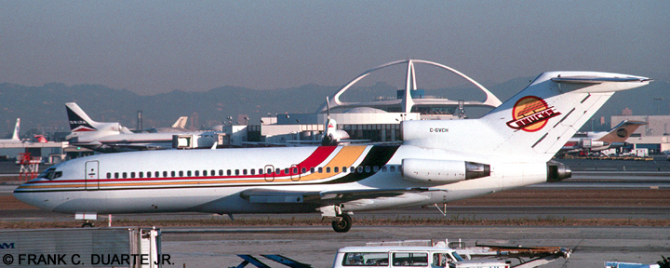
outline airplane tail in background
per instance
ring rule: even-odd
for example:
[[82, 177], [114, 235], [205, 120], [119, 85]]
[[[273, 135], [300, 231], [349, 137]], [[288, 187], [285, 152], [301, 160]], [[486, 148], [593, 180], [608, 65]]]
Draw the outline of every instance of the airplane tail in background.
[[111, 135], [130, 132], [130, 131], [120, 126], [119, 122], [98, 122], [94, 121], [74, 102], [65, 103], [72, 135], [71, 133], [66, 139], [70, 139], [76, 137], [85, 137]]
[[19, 135], [20, 129], [20, 118], [17, 118], [17, 119], [13, 133], [11, 140], [16, 141], [20, 141]]
[[97, 131], [96, 125], [99, 125], [99, 123], [92, 120], [77, 104], [73, 102], [65, 103], [68, 116], [68, 118], [71, 130], [74, 132]]
[[625, 142], [628, 137], [633, 133], [641, 126], [647, 124], [646, 122], [638, 121], [634, 121], [624, 120], [619, 124], [612, 129], [604, 136], [597, 140], [610, 143], [621, 143]]
[[480, 119], [440, 121], [403, 121], [403, 135], [405, 144], [429, 148], [439, 148], [457, 151], [469, 151], [492, 155], [505, 156], [512, 161], [516, 158], [531, 158], [538, 161], [548, 161], [615, 92], [647, 85], [651, 78], [622, 74], [595, 72], [548, 72], [540, 75], [525, 89], [490, 112]]
[[172, 128], [179, 128], [184, 129], [186, 125], [188, 118], [187, 116], [181, 116], [172, 126]]

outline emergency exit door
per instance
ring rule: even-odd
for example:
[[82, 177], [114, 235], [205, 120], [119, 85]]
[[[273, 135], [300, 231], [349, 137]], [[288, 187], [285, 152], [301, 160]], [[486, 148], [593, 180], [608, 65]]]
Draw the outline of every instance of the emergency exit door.
[[97, 161], [88, 161], [87, 163], [86, 161], [85, 180], [85, 189], [88, 190], [98, 190], [99, 188], [99, 162]]

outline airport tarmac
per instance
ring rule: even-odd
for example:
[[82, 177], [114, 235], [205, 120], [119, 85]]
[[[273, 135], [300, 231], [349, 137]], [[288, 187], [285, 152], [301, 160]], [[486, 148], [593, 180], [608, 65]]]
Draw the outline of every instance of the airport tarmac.
[[[460, 239], [470, 247], [478, 243], [519, 244], [525, 246], [559, 246], [574, 249], [573, 253], [569, 259], [561, 259], [541, 267], [545, 268], [588, 267], [604, 267], [604, 261], [613, 261], [651, 263], [661, 260], [661, 255], [670, 256], [670, 228], [622, 227], [481, 227], [370, 226], [368, 227], [354, 227], [350, 232], [342, 234], [332, 232], [329, 227], [271, 228], [263, 227], [249, 228], [162, 228], [163, 238], [162, 247], [163, 253], [171, 255], [176, 267], [233, 267], [243, 261], [234, 254], [251, 254], [257, 256], [261, 254], [280, 254], [298, 261], [310, 264], [314, 267], [331, 267], [338, 248], [348, 246], [363, 246], [368, 242], [426, 239], [458, 241]], [[265, 263], [275, 267], [273, 262], [261, 258]]]

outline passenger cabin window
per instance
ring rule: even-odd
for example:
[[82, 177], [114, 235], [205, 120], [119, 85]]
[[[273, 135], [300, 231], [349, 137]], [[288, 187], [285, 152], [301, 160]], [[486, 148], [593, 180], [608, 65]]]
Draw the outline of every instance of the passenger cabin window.
[[117, 179], [119, 178], [119, 173], [117, 172], [114, 173], [114, 178]]
[[365, 172], [368, 173], [372, 170], [371, 169], [370, 166], [365, 166]]
[[347, 171], [347, 167], [343, 166], [342, 169], [342, 173], [348, 172]]
[[143, 172], [139, 172], [139, 174], [138, 172], [139, 178], [143, 178], [144, 173]]
[[284, 174], [287, 175], [289, 174], [289, 168], [285, 168], [284, 170]]
[[107, 173], [106, 176], [107, 179], [111, 179], [112, 175], [111, 177], [111, 173]]
[[343, 259], [342, 266], [388, 266], [389, 262], [389, 257], [388, 253], [384, 252], [361, 252], [363, 253], [356, 252], [351, 253], [346, 253]]
[[171, 177], [175, 177], [176, 176], [175, 171], [171, 171]]
[[[154, 178], [155, 177], [157, 178], [160, 177], [160, 173], [161, 172], [157, 171], [156, 170]], [[164, 177], [166, 177], [167, 173], [165, 171], [164, 173]]]
[[240, 170], [238, 169], [235, 170], [235, 175], [239, 175], [240, 174]]
[[334, 167], [334, 173], [339, 173], [339, 167]]
[[298, 169], [299, 168], [295, 167], [292, 169], [292, 173], [294, 174], [298, 174]]
[[390, 168], [390, 172], [395, 172], [395, 166], [390, 166], [389, 170]]
[[330, 167], [326, 167], [326, 173], [330, 173], [331, 169]]
[[271, 174], [272, 173], [272, 169], [270, 168], [267, 169], [267, 174]]
[[227, 175], [229, 176], [232, 175], [232, 172], [229, 168], [227, 171]]
[[250, 173], [251, 175], [255, 175], [255, 169], [250, 169]]
[[131, 178], [135, 178], [135, 174], [136, 176], [135, 172], [131, 172], [130, 175]]
[[315, 168], [313, 167], [311, 167], [310, 170], [311, 173], [315, 173]]
[[318, 168], [318, 173], [323, 173], [323, 168], [321, 167]]
[[422, 252], [397, 252], [393, 254], [393, 266], [402, 266], [407, 267], [424, 266], [424, 267], [428, 265], [428, 253]]
[[301, 173], [306, 173], [306, 168], [304, 167], [302, 168], [301, 169]]
[[124, 172], [122, 174], [123, 179], [126, 179], [127, 178], [127, 174], [128, 173]]
[[187, 177], [191, 177], [192, 175], [192, 173], [189, 169], [187, 172]]
[[373, 170], [374, 172], [378, 172], [379, 171], [379, 167], [377, 166], [373, 166]]
[[223, 170], [219, 170], [219, 176], [223, 176], [224, 173]]
[[243, 169], [243, 171], [242, 169], [243, 175], [247, 175], [247, 169]]
[[179, 171], [179, 177], [183, 177], [184, 176], [184, 172], [183, 171]]
[[[195, 176], [199, 176], [199, 172], [197, 169], [195, 172]], [[188, 172], [190, 173], [190, 171]], [[191, 174], [189, 174], [189, 175], [190, 175]]]
[[348, 172], [353, 173], [355, 172], [355, 168], [352, 166], [351, 168], [350, 166], [350, 171]]
[[359, 166], [357, 169], [358, 174], [359, 173], [363, 173], [363, 168], [364, 170], [363, 166]]
[[381, 168], [382, 172], [387, 172], [387, 168], [388, 167], [384, 166]]
[[147, 178], [151, 178], [152, 173], [150, 172], [146, 172], [146, 176]]
[[264, 174], [263, 171], [263, 169], [261, 168], [258, 169], [258, 174], [260, 175]]

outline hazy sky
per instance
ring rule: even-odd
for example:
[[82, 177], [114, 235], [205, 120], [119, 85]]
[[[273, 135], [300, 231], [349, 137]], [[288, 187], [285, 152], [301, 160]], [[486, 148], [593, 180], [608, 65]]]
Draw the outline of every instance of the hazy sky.
[[123, 88], [142, 94], [151, 94], [173, 90], [202, 91], [221, 86], [240, 86], [255, 89], [287, 88], [312, 83], [323, 85], [342, 85], [368, 69], [393, 60], [416, 58], [434, 61], [454, 67], [477, 80], [501, 82], [518, 77], [534, 76], [545, 70], [589, 70], [619, 72], [667, 79], [670, 72], [670, 1], [340, 1], [10, 1], [0, 0], [0, 82], [37, 86], [51, 82], [68, 84], [100, 84], [115, 88]]

